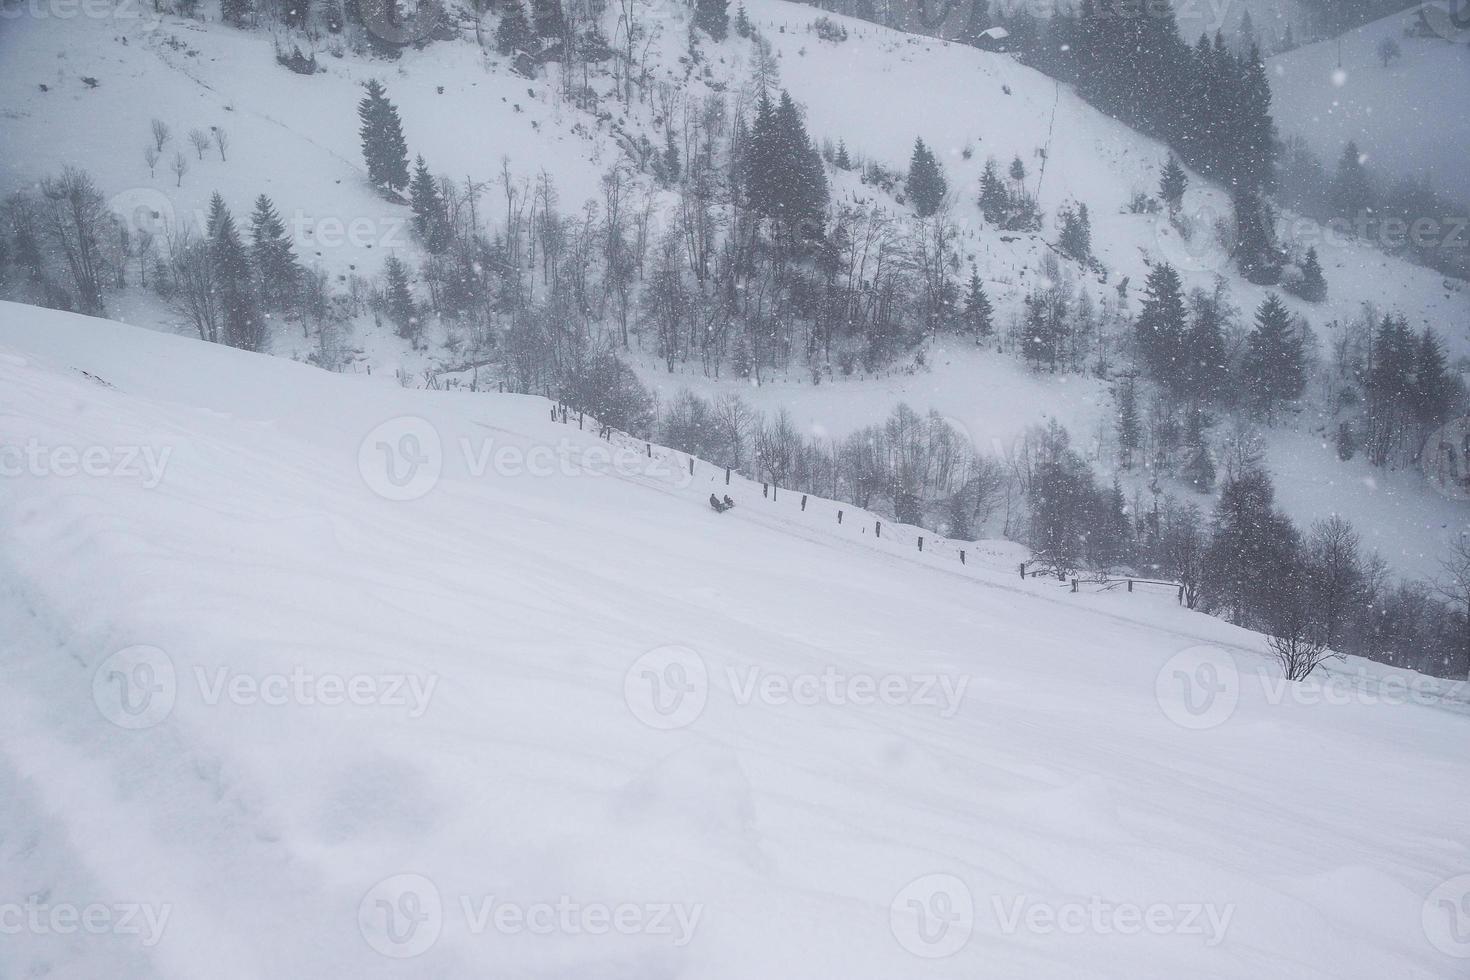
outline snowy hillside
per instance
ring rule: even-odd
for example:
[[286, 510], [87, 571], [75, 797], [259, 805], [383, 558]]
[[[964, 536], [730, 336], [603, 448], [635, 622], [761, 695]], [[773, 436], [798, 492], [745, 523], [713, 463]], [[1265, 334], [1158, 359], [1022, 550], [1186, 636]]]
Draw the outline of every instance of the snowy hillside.
[[[658, 134], [661, 95], [625, 108], [610, 96], [611, 78], [592, 75], [603, 116], [574, 105], [550, 77], [530, 79], [512, 73], [506, 59], [464, 38], [405, 52], [396, 62], [317, 51], [323, 72], [304, 78], [275, 64], [270, 36], [124, 5], [107, 18], [17, 18], [0, 33], [5, 69], [0, 75], [0, 133], [14, 152], [0, 169], [0, 190], [23, 188], [68, 164], [87, 168], [134, 228], [201, 227], [209, 196], [217, 190], [239, 216], [264, 192], [279, 206], [301, 261], [329, 272], [337, 289], [379, 277], [386, 253], [420, 259], [407, 208], [385, 200], [365, 183], [354, 105], [367, 78], [382, 78], [399, 107], [410, 147], [440, 173], [483, 185], [482, 207], [496, 223], [508, 187], [525, 203], [549, 185], [567, 213], [601, 197], [600, 177], [624, 155], [622, 136]], [[1195, 178], [1183, 206], [1201, 232], [1186, 244], [1164, 216], [1128, 213], [1128, 200], [1156, 186], [1164, 148], [1091, 109], [1069, 90], [1006, 57], [839, 18], [848, 39], [828, 41], [811, 32], [816, 10], [781, 0], [751, 0], [746, 9], [777, 57], [779, 80], [804, 105], [813, 138], [844, 142], [854, 155], [901, 171], [918, 136], [936, 149], [950, 182], [960, 272], [976, 267], [1004, 325], [1017, 317], [1057, 239], [1051, 215], [1070, 202], [1091, 206], [1093, 249], [1107, 277], [1064, 262], [1063, 272], [1095, 301], [1107, 301], [1126, 277], [1134, 305], [1151, 266], [1174, 263], [1188, 287], [1210, 288], [1224, 274], [1233, 304], [1250, 315], [1267, 291], [1238, 278], [1212, 228], [1230, 209], [1225, 193]], [[1105, 473], [1113, 403], [1108, 384], [1078, 374], [1038, 378], [1014, 359], [975, 354], [955, 339], [925, 351], [934, 373], [829, 383], [817, 389], [789, 383], [806, 372], [798, 364], [750, 397], [763, 407], [791, 406], [808, 433], [840, 436], [884, 416], [898, 400], [938, 409], [984, 448], [1009, 446], [1032, 424], [1057, 417], [1088, 445]], [[1307, 416], [1268, 439], [1269, 465], [1301, 476], [1281, 490], [1285, 507], [1302, 524], [1336, 510], [1370, 525], [1373, 541], [1404, 575], [1433, 574], [1446, 539], [1465, 527], [1470, 512], [1410, 477], [1337, 461], [1327, 444], [1334, 421]], [[1324, 351], [1365, 305], [1403, 312], [1413, 329], [1436, 328], [1453, 356], [1470, 355], [1470, 292], [1458, 283], [1341, 236], [1317, 243], [1330, 287], [1326, 303], [1287, 302], [1316, 328]], [[687, 9], [661, 0], [649, 6], [649, 63], [661, 89], [693, 100], [712, 91], [748, 101], [754, 46], [740, 37], [704, 43], [700, 66], [687, 63]], [[360, 316], [344, 343], [354, 370], [419, 377], [463, 363], [461, 330], [432, 322], [422, 349], [412, 349], [384, 325]], [[981, 169], [988, 158], [1022, 160], [1046, 220], [1041, 234], [1003, 232], [982, 222], [975, 200]], [[166, 153], [151, 175], [142, 153], [152, 119], [166, 120], [179, 147], [189, 130], [221, 127], [229, 134], [229, 153], [184, 151], [188, 171], [177, 178]], [[150, 292], [129, 288], [109, 299], [113, 316], [175, 332], [189, 329]], [[712, 382], [690, 362], [671, 376], [651, 360], [639, 366], [642, 378], [668, 398], [686, 383], [706, 392], [748, 391], [744, 382]], [[828, 168], [836, 205], [881, 204], [901, 220], [909, 208], [850, 172]], [[275, 353], [305, 359], [322, 342], [289, 325], [271, 338]], [[643, 177], [660, 223], [671, 224], [676, 200]], [[1389, 73], [1419, 64], [1411, 55]]]
[[[887, 528], [876, 542], [864, 517], [731, 484], [736, 510], [716, 516], [702, 499], [725, 484], [713, 468], [661, 452], [608, 457], [595, 434], [550, 421], [540, 398], [411, 391], [109, 322], [0, 305], [0, 436], [9, 448], [0, 513], [6, 684], [0, 688], [0, 866], [3, 975], [83, 977], [433, 976], [806, 977], [1461, 977], [1467, 951], [1452, 913], [1466, 895], [1464, 692], [1357, 661], [1335, 667], [1329, 684], [1280, 685], [1257, 637], [1143, 591], [1075, 595], [1051, 582], [1018, 581], [1004, 549], [959, 566], [951, 549], [916, 550], [910, 528]], [[94, 907], [88, 931], [55, 911]]]
[[[1470, 200], [1470, 174], [1464, 164], [1466, 146], [1470, 146], [1470, 112], [1466, 112], [1463, 94], [1470, 86], [1470, 45], [1439, 37], [1405, 36], [1405, 28], [1414, 22], [1417, 11], [1409, 10], [1350, 31], [1339, 40], [1322, 41], [1270, 59], [1274, 103], [1282, 133], [1301, 135], [1324, 161], [1335, 161], [1349, 140], [1356, 141], [1373, 165], [1392, 175], [1428, 177], [1439, 190], [1462, 202]], [[1380, 59], [1379, 44], [1391, 39], [1402, 52], [1385, 66]]]

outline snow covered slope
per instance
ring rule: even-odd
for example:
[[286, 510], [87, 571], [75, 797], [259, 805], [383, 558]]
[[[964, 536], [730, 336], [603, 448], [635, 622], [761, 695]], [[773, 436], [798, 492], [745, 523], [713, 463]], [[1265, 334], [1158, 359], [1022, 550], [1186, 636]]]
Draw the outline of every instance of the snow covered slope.
[[874, 529], [852, 508], [840, 526], [826, 502], [769, 501], [737, 479], [735, 511], [716, 516], [703, 501], [723, 477], [656, 450], [599, 458], [596, 435], [550, 421], [539, 398], [412, 391], [98, 320], [0, 304], [0, 629], [6, 637], [0, 707], [0, 975], [79, 977], [895, 977], [1459, 977], [1467, 951], [1448, 911], [1470, 891], [1463, 691], [1353, 662], [1329, 686], [1275, 687], [1258, 638], [1144, 592], [1073, 595], [1055, 583], [1020, 581], [1000, 549], [959, 565], [951, 548], [916, 549], [911, 528]]
[[[1355, 140], [1374, 168], [1393, 176], [1430, 177], [1435, 187], [1458, 201], [1470, 202], [1470, 170], [1465, 167], [1466, 148], [1470, 145], [1470, 114], [1463, 94], [1470, 89], [1470, 45], [1442, 39], [1404, 36], [1404, 28], [1416, 18], [1413, 9], [1371, 23], [1342, 35], [1340, 57], [1338, 40], [1322, 41], [1270, 59], [1274, 111], [1282, 133], [1301, 135], [1328, 167], [1334, 166], [1348, 140]], [[1383, 39], [1395, 40], [1403, 54], [1384, 68], [1376, 51]]]

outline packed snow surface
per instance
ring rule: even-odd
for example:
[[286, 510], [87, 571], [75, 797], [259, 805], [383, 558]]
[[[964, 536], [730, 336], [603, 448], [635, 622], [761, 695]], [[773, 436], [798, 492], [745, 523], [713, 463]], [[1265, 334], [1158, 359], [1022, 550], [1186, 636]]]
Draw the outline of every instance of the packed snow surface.
[[[5, 637], [0, 713], [0, 975], [79, 978], [438, 977], [1321, 977], [1464, 977], [1463, 904], [1470, 893], [1464, 691], [1358, 660], [1338, 663], [1322, 682], [1282, 686], [1258, 636], [1179, 607], [1167, 590], [1106, 591], [1017, 576], [1014, 545], [927, 541], [848, 506], [762, 492], [699, 461], [559, 422], [537, 397], [407, 390], [106, 321], [0, 304], [0, 629]], [[731, 493], [736, 509], [716, 515], [709, 492]]]

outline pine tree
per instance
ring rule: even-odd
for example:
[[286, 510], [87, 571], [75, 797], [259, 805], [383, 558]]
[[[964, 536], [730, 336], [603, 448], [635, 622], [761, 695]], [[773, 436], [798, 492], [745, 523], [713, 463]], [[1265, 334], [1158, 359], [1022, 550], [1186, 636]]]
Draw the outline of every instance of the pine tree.
[[250, 221], [251, 239], [250, 259], [253, 265], [262, 304], [266, 309], [283, 310], [295, 298], [301, 271], [294, 254], [292, 242], [271, 200], [263, 193], [256, 200]]
[[665, 147], [663, 153], [663, 177], [670, 186], [675, 185], [679, 182], [681, 171], [681, 160], [680, 153], [673, 130], [669, 127], [666, 131]]
[[965, 327], [975, 338], [977, 344], [981, 343], [993, 333], [993, 309], [977, 271], [973, 268], [967, 284], [966, 293], [962, 315]]
[[448, 245], [447, 224], [444, 206], [437, 183], [430, 173], [423, 156], [416, 157], [414, 173], [410, 186], [410, 197], [414, 228], [428, 251], [433, 254], [441, 254]]
[[1315, 247], [1309, 247], [1302, 268], [1302, 280], [1296, 291], [1302, 298], [1311, 302], [1320, 302], [1325, 298], [1327, 289], [1323, 272]]
[[311, 0], [285, 0], [282, 11], [283, 19], [287, 25], [298, 29], [306, 27], [309, 20]]
[[251, 0], [221, 0], [220, 11], [222, 19], [232, 26], [239, 28], [245, 27], [253, 10]]
[[1135, 455], [1141, 447], [1142, 439], [1142, 427], [1139, 411], [1136, 382], [1131, 376], [1124, 379], [1118, 391], [1117, 433], [1122, 467], [1131, 470]]
[[1412, 389], [1412, 406], [1418, 421], [1423, 425], [1430, 426], [1443, 423], [1450, 415], [1457, 392], [1456, 380], [1449, 371], [1445, 355], [1439, 340], [1432, 329], [1426, 327], [1418, 339], [1415, 351], [1414, 368], [1414, 385]]
[[988, 158], [984, 167], [981, 179], [981, 190], [978, 203], [984, 218], [989, 224], [1004, 225], [1009, 206], [1009, 195], [1000, 174], [998, 166], [994, 158]]
[[1177, 213], [1182, 205], [1182, 199], [1188, 184], [1187, 175], [1175, 156], [1170, 154], [1161, 176], [1160, 185], [1160, 195], [1172, 215]]
[[420, 333], [420, 325], [416, 308], [411, 295], [407, 268], [396, 255], [390, 255], [385, 264], [385, 289], [384, 302], [388, 316], [395, 323], [398, 335], [416, 343]]
[[928, 217], [937, 212], [947, 192], [947, 184], [937, 161], [933, 154], [921, 139], [916, 139], [905, 186], [906, 192], [912, 202], [916, 212], [921, 217]]
[[561, 37], [565, 30], [565, 19], [560, 0], [532, 0], [532, 7], [536, 37], [551, 38]]
[[1199, 493], [1209, 493], [1213, 491], [1216, 477], [1216, 469], [1210, 454], [1206, 425], [1207, 420], [1203, 411], [1197, 408], [1188, 413], [1186, 443], [1190, 449], [1190, 455], [1183, 472], [1184, 477]]
[[725, 40], [729, 30], [728, 0], [695, 0], [694, 27], [705, 31], [714, 41]]
[[209, 254], [223, 328], [222, 339], [227, 345], [256, 352], [263, 349], [266, 339], [265, 325], [257, 310], [248, 255], [237, 230], [233, 216], [217, 191], [211, 198], [206, 230]]
[[853, 169], [853, 165], [851, 161], [850, 156], [843, 140], [839, 139], [838, 146], [834, 157], [833, 164], [837, 168], [845, 171], [849, 171]]
[[512, 56], [519, 52], [532, 50], [534, 40], [532, 36], [531, 27], [521, 0], [502, 0], [502, 12], [496, 32], [496, 51], [504, 56]]
[[1168, 263], [1161, 263], [1151, 270], [1145, 284], [1145, 297], [1135, 327], [1139, 351], [1145, 366], [1155, 380], [1167, 387], [1177, 389], [1185, 377], [1187, 358], [1184, 348], [1185, 330], [1185, 311], [1180, 280], [1176, 271]]
[[1244, 383], [1268, 418], [1272, 418], [1277, 403], [1298, 398], [1305, 386], [1305, 357], [1303, 341], [1293, 326], [1289, 312], [1277, 294], [1270, 293], [1257, 310], [1255, 327], [1247, 338], [1247, 347], [1242, 366]]
[[1015, 193], [1019, 195], [1024, 193], [1024, 181], [1027, 173], [1024, 165], [1019, 156], [1015, 156], [1008, 170], [1010, 178], [1015, 184]]
[[1249, 281], [1258, 285], [1272, 285], [1279, 281], [1280, 275], [1281, 252], [1275, 240], [1274, 217], [1269, 207], [1258, 193], [1247, 189], [1239, 189], [1233, 197], [1236, 237], [1234, 256], [1241, 272]]
[[1215, 296], [1196, 303], [1189, 331], [1184, 342], [1185, 364], [1183, 392], [1191, 398], [1209, 400], [1218, 399], [1229, 382], [1229, 363], [1225, 348], [1220, 308], [1223, 301], [1218, 292]]
[[1356, 221], [1371, 212], [1374, 205], [1374, 195], [1366, 173], [1362, 165], [1362, 155], [1356, 143], [1349, 140], [1338, 163], [1331, 189], [1331, 201], [1337, 216]]
[[358, 105], [358, 113], [361, 124], [359, 131], [369, 179], [375, 185], [399, 191], [409, 184], [407, 148], [397, 110], [387, 97], [385, 89], [375, 78], [366, 84], [367, 94]]
[[741, 3], [737, 9], [735, 20], [735, 28], [737, 35], [743, 38], [750, 38], [754, 31], [752, 23], [749, 18], [743, 3]]
[[1062, 227], [1058, 244], [1061, 252], [1079, 263], [1088, 264], [1091, 260], [1090, 220], [1086, 205], [1082, 204], [1075, 209], [1065, 205], [1060, 213]]

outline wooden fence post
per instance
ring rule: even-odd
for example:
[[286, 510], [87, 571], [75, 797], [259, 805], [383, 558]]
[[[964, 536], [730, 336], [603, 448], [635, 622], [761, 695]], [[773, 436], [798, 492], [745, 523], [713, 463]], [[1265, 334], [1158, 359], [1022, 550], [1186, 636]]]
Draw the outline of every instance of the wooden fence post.
[[800, 509], [804, 512], [806, 508], [807, 500], [807, 495], [803, 494], [801, 498]]
[[729, 467], [725, 467], [725, 485], [729, 486], [730, 482], [731, 471]]
[[692, 456], [689, 459], [689, 471], [691, 476], [694, 474], [695, 462]]
[[578, 418], [579, 431], [583, 429], [584, 412], [579, 411], [579, 420]]
[[1020, 577], [1024, 580], [1026, 576], [1026, 562], [1022, 561], [1020, 564]]
[[1134, 590], [1134, 581], [1130, 578], [1127, 583], [1128, 592], [1132, 593]]
[[843, 521], [843, 512], [840, 508], [837, 513], [837, 523], [840, 525]]
[[875, 521], [875, 537], [881, 538], [881, 521]]
[[646, 443], [646, 449], [648, 458], [651, 458], [651, 443]]
[[769, 486], [766, 482], [762, 484], [763, 490], [763, 498], [769, 498]]
[[1071, 580], [1071, 592], [1076, 593], [1079, 591], [1078, 584], [1078, 579], [1074, 577]]

